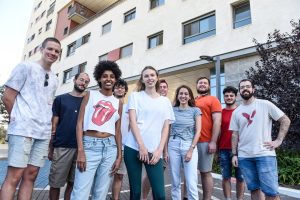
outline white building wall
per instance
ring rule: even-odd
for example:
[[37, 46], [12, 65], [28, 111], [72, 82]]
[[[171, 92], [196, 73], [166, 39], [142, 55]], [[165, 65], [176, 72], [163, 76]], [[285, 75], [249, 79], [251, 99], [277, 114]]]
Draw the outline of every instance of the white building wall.
[[[165, 0], [166, 4], [149, 11], [149, 1], [145, 0], [126, 0], [97, 18], [88, 23], [61, 41], [63, 50], [61, 61], [57, 62], [53, 69], [59, 74], [60, 82], [60, 87], [56, 93], [59, 94], [69, 91], [74, 87], [72, 83], [66, 84], [62, 84], [63, 76], [63, 71], [87, 61], [86, 71], [91, 77], [93, 72], [93, 68], [98, 61], [98, 56], [102, 55], [123, 46], [133, 42], [133, 54], [131, 57], [123, 58], [117, 61], [122, 70], [124, 78], [131, 77], [139, 74], [141, 70], [144, 66], [151, 65], [158, 69], [162, 69], [193, 61], [198, 60], [200, 55], [217, 55], [249, 47], [254, 46], [253, 38], [255, 38], [260, 42], [266, 41], [267, 34], [276, 29], [286, 32], [290, 31], [291, 27], [289, 22], [293, 19], [298, 20], [300, 11], [300, 0], [250, 0], [252, 23], [248, 25], [235, 29], [233, 27], [232, 4], [239, 1], [233, 0]], [[216, 16], [216, 35], [211, 36], [188, 44], [183, 45], [183, 30], [182, 23], [210, 12], [215, 10]], [[78, 48], [76, 50], [74, 55], [66, 57], [67, 45], [78, 39], [91, 31], [91, 36], [89, 42]], [[147, 36], [163, 30], [164, 32], [163, 45], [152, 49], [147, 49]], [[135, 19], [127, 23], [123, 23], [123, 14], [135, 7], [136, 13]], [[112, 20], [112, 27], [111, 32], [101, 35], [102, 25]], [[96, 82], [92, 79], [90, 86], [96, 85]]]

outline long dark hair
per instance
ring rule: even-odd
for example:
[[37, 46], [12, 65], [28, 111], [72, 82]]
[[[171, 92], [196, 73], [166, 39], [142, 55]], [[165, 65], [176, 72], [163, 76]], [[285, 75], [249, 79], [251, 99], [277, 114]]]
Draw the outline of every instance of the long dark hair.
[[191, 107], [195, 107], [195, 102], [193, 93], [190, 87], [186, 85], [183, 85], [179, 86], [176, 90], [174, 99], [173, 103], [174, 101], [174, 107], [179, 107], [180, 103], [178, 99], [178, 97], [180, 89], [184, 88], [187, 89], [189, 94], [190, 98], [188, 101], [188, 105]]
[[139, 79], [137, 83], [137, 90], [138, 92], [141, 91], [145, 90], [145, 84], [143, 82], [143, 72], [147, 70], [148, 69], [155, 71], [157, 78], [158, 79], [155, 85], [156, 92], [157, 91], [159, 90], [159, 79], [158, 72], [154, 67], [150, 66], [146, 66], [142, 71]]

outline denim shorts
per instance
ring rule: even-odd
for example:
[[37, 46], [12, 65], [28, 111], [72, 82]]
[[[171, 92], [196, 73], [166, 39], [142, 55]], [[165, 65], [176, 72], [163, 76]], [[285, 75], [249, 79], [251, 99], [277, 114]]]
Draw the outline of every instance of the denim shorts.
[[[231, 150], [224, 149], [219, 151], [219, 158], [222, 175], [223, 179], [230, 179], [232, 177], [232, 173]], [[241, 171], [239, 167], [235, 168], [234, 167], [235, 177], [238, 181], [243, 181], [243, 177]]]
[[243, 158], [239, 157], [238, 159], [238, 163], [243, 175], [247, 185], [248, 189], [251, 191], [259, 189], [263, 191], [264, 192], [266, 196], [271, 196], [273, 197], [278, 195], [278, 180], [277, 161], [275, 156], [265, 156], [263, 157]]
[[38, 167], [43, 167], [48, 155], [48, 150], [49, 140], [47, 139], [35, 139], [33, 138], [16, 135], [9, 135], [8, 140], [8, 166], [16, 167], [21, 168], [26, 168], [28, 164]]

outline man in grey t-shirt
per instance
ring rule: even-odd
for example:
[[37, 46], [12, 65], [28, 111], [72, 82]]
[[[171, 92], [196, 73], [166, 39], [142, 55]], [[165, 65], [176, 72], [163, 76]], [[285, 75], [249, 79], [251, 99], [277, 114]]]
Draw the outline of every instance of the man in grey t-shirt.
[[[275, 149], [280, 146], [288, 130], [290, 123], [289, 118], [277, 107], [269, 101], [260, 99], [256, 99], [253, 95], [255, 90], [252, 80], [244, 79], [239, 82], [239, 91], [243, 101], [241, 105], [235, 109], [232, 115], [229, 128], [232, 132], [232, 163], [235, 167], [239, 166], [246, 182], [248, 188], [251, 192], [251, 199], [262, 199], [262, 192], [264, 193], [267, 199], [278, 199], [278, 180], [277, 163]], [[280, 127], [277, 139], [272, 141], [271, 133], [272, 123], [272, 119], [280, 122]]]
[[6, 109], [10, 116], [10, 122], [8, 128], [8, 167], [6, 176], [0, 195], [0, 199], [12, 200], [17, 186], [19, 185], [18, 199], [31, 199], [32, 192], [35, 180], [39, 171], [39, 168], [43, 166], [48, 153], [48, 145], [51, 134], [51, 120], [52, 114], [51, 110], [55, 92], [58, 86], [58, 79], [51, 69], [52, 64], [57, 60], [61, 52], [61, 46], [59, 41], [55, 38], [50, 37], [44, 40], [40, 49], [41, 54], [41, 59], [36, 62], [23, 62], [16, 66], [7, 82], [5, 84], [6, 87], [2, 99]]

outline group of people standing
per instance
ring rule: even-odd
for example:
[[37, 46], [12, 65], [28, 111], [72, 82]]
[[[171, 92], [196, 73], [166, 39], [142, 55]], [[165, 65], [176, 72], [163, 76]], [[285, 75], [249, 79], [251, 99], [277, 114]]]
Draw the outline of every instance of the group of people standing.
[[[230, 86], [225, 88], [223, 92], [226, 106], [223, 110], [220, 102], [216, 97], [209, 95], [210, 79], [201, 76], [196, 82], [197, 95], [195, 99], [190, 86], [180, 85], [176, 90], [173, 103], [166, 97], [168, 85], [166, 81], [159, 79], [158, 71], [150, 65], [144, 68], [137, 83], [137, 90], [131, 93], [127, 105], [124, 101], [128, 88], [127, 82], [120, 78], [122, 73], [116, 62], [102, 61], [95, 66], [93, 75], [100, 89], [85, 91], [90, 81], [89, 74], [79, 73], [74, 78], [74, 88], [70, 93], [59, 95], [54, 100], [54, 94], [58, 86], [57, 76], [51, 71], [51, 66], [57, 59], [61, 50], [59, 41], [55, 38], [46, 38], [41, 47], [42, 58], [37, 62], [23, 62], [15, 68], [6, 84], [3, 101], [10, 116], [9, 131], [8, 171], [0, 195], [0, 199], [13, 199], [17, 186], [19, 185], [18, 199], [31, 199], [34, 182], [47, 157], [52, 161], [49, 178], [50, 191], [49, 199], [59, 199], [60, 189], [67, 183], [64, 199], [106, 199], [112, 179], [112, 199], [119, 199], [124, 174], [128, 174], [130, 189], [130, 199], [137, 200], [147, 198], [151, 186], [153, 199], [158, 200], [165, 199], [164, 169], [168, 164], [172, 181], [171, 192], [172, 199], [198, 199], [198, 170], [201, 177], [204, 200], [211, 199], [213, 190], [212, 166], [214, 154], [219, 150], [219, 157], [222, 170], [224, 195], [226, 199], [231, 199], [231, 168], [236, 166], [237, 192], [237, 199], [243, 199], [244, 187], [244, 178], [253, 199], [263, 199], [263, 192], [267, 199], [278, 199], [278, 182], [275, 150], [282, 142], [288, 130], [290, 121], [284, 113], [269, 101], [256, 99], [253, 95], [255, 89], [252, 81], [247, 79], [240, 81], [239, 89]], [[271, 140], [271, 127], [272, 119], [280, 121], [280, 130], [276, 140]], [[181, 169], [183, 170], [186, 194], [181, 196]], [[242, 105], [236, 106], [236, 98], [238, 89], [242, 98]], [[142, 177], [142, 167], [144, 166], [147, 176]]]

